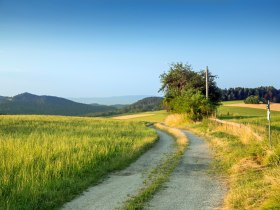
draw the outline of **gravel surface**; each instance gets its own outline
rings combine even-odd
[[[119,208],[121,207],[123,202],[127,200],[129,195],[133,195],[137,193],[139,189],[143,186],[143,182],[150,171],[159,164],[160,160],[166,155],[174,151],[174,140],[169,136],[163,132],[157,131],[160,138],[154,146],[140,157],[137,161],[133,163],[127,168],[123,170],[110,174],[108,179],[100,184],[90,188],[86,191],[80,196],[70,202],[65,204],[62,209],[85,210],[93,209],[98,210],[109,210]]]
[[[226,192],[226,186],[218,179],[209,174],[208,169],[211,161],[211,157],[207,143],[198,137],[188,132],[185,132],[189,140],[189,145],[180,164],[170,177],[170,181],[164,185],[162,190],[157,193],[150,202],[146,205],[145,209],[152,210],[167,210],[172,209],[181,210],[198,210],[215,209],[219,207],[222,203],[224,195]]]

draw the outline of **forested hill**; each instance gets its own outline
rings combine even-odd
[[[56,115],[67,115],[69,116],[82,115],[90,113],[110,111],[116,108],[108,106],[102,105],[90,105],[79,103],[74,102],[70,100],[58,97],[50,96],[39,96],[28,93],[24,93],[11,97],[0,97],[0,114],[33,114]]]
[[[163,97],[148,97],[134,103],[130,105],[125,106],[113,111],[102,112],[98,113],[93,113],[87,116],[106,116],[117,115],[127,113],[133,113],[149,111],[155,111],[163,109],[162,106]]]
[[[161,97],[147,97],[132,104],[124,108],[125,112],[139,112],[152,111],[161,110],[162,108],[162,104],[163,98]]]
[[[222,101],[239,100],[243,100],[247,98],[249,96],[254,95],[258,96],[263,99],[268,100],[269,100],[276,103],[280,103],[280,90],[277,89],[272,86],[263,87],[262,85],[262,87],[254,88],[246,88],[240,87],[225,89],[221,90],[222,96]]]

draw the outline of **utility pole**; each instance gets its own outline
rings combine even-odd
[[[270,109],[270,102],[268,99],[267,108],[267,119],[269,122],[269,139],[270,149],[272,149],[271,133],[271,124]]]
[[[208,70],[208,66],[206,66],[205,76],[206,78],[206,96],[207,100],[209,96],[209,75],[207,74],[209,74]]]

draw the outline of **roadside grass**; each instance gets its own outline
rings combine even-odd
[[[225,120],[233,121],[239,123],[252,127],[255,132],[259,133],[263,138],[265,142],[268,142],[268,122],[266,114],[267,111],[258,109],[251,108],[229,107],[221,106],[219,109],[219,113],[218,118]],[[274,150],[278,150],[280,146],[280,112],[276,111],[271,111],[271,123],[272,143],[274,146]],[[227,116],[226,112],[227,113],[230,113],[231,116]]]
[[[214,151],[215,160],[213,166],[213,171],[224,175],[228,180],[229,191],[225,199],[224,208],[229,209],[280,209],[280,118],[280,112],[272,112],[272,143],[273,147],[271,151],[268,143],[266,111],[257,109],[234,107],[227,107],[221,106],[219,110],[219,118],[226,120],[233,121],[247,126],[237,127],[220,124],[209,120],[205,120],[200,123],[196,123],[186,120],[184,121],[185,116],[180,117],[171,115],[165,119],[175,126],[177,121],[177,127],[184,127],[206,137]],[[250,130],[252,130],[260,135],[262,140],[257,140]]]
[[[187,138],[180,130],[165,126],[159,123],[155,123],[155,127],[163,131],[168,133],[174,137],[176,142],[176,149],[174,153],[168,156],[164,159],[161,162],[150,174],[145,182],[145,186],[138,192],[138,194],[127,200],[122,209],[127,210],[142,209],[145,205],[146,202],[150,200],[155,193],[160,189],[165,182],[167,182],[170,176],[174,170],[178,165],[187,146],[188,141]]]
[[[57,209],[65,203],[70,200],[90,186],[96,184],[111,171],[124,168],[136,159],[146,150],[153,145],[157,138],[156,132],[149,128],[147,128],[143,122],[130,122],[105,119],[101,119],[74,117],[44,116],[0,116],[0,209]]]
[[[280,175],[279,177],[280,171],[280,112],[271,112],[271,128],[272,150],[269,149],[268,142],[268,123],[267,118],[263,116],[258,118],[242,119],[238,122],[245,124],[248,124],[254,126],[255,130],[260,133],[263,137],[263,141],[261,147],[264,154],[260,164],[266,168],[263,171],[263,177],[267,184],[270,188],[270,192],[268,194],[267,198],[262,205],[263,209],[280,209]]]

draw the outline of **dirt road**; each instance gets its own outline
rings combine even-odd
[[[221,205],[226,189],[222,182],[208,173],[209,164],[211,163],[211,157],[207,143],[191,133],[185,132],[189,140],[189,146],[183,157],[182,161],[172,174],[169,181],[152,199],[146,206],[145,209],[154,210],[165,210],[174,209],[178,210],[215,209]],[[175,147],[173,146],[174,140],[169,136],[161,131],[157,131],[161,139],[147,152],[129,167],[121,171],[111,174],[108,179],[96,186],[89,188],[84,194],[72,201],[64,205],[63,209],[87,210],[94,209],[102,210],[121,209],[123,203],[132,195],[136,194],[139,189],[143,186],[143,182],[151,170],[158,165],[161,159],[167,154],[173,152]]]
[[[83,210],[88,210],[92,209],[97,210],[109,210],[119,208],[121,208],[123,202],[127,200],[129,195],[134,195],[143,185],[143,181],[148,177],[146,177],[152,169],[158,165],[160,161],[165,155],[170,153],[174,151],[174,140],[169,136],[161,131],[157,131],[160,138],[154,146],[154,147],[141,156],[137,161],[133,163],[127,168],[121,171],[113,173],[105,181],[98,185],[90,188],[81,195],[72,201],[68,203],[66,203],[62,209]]]
[[[189,140],[189,145],[179,166],[173,173],[170,178],[170,181],[165,185],[161,191],[157,193],[151,201],[147,204],[145,209],[154,210],[152,209],[161,210],[167,210],[171,209],[182,210],[198,210],[215,209],[221,205],[226,191],[226,188],[221,181],[208,173],[209,164],[211,163],[211,157],[207,143],[198,137],[190,133],[185,132]]]

